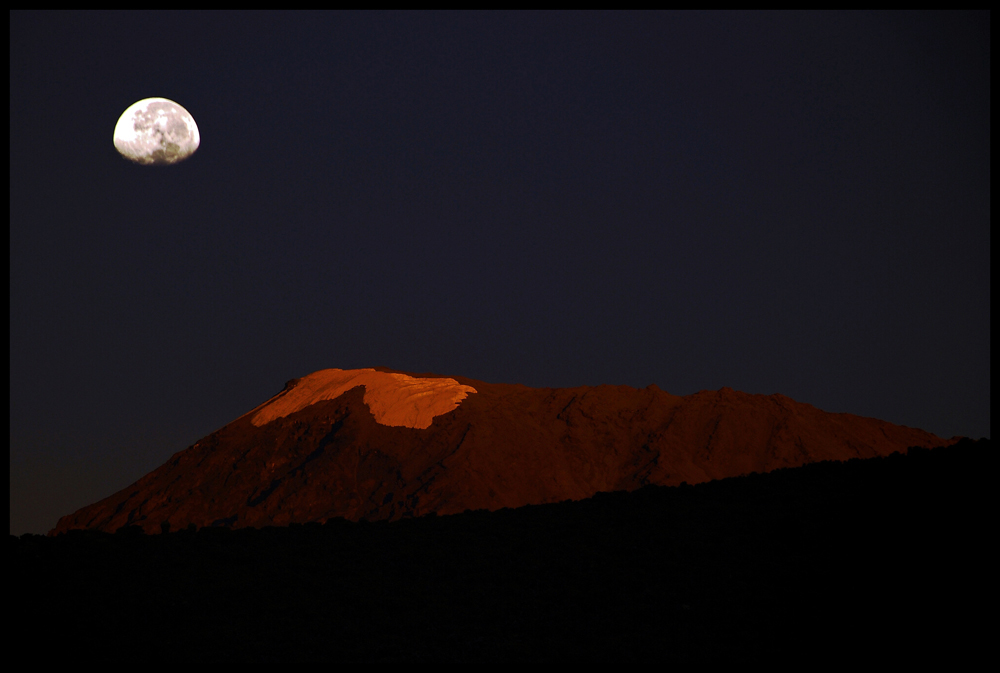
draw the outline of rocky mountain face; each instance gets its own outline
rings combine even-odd
[[[828,413],[780,395],[751,395],[726,388],[680,397],[651,387],[605,386],[555,389],[486,383],[460,377],[418,376],[381,368],[374,370],[324,370],[290,382],[280,394],[183,451],[126,489],[61,519],[52,533],[81,528],[109,531],[135,524],[150,532],[194,526],[256,527],[343,518],[376,520],[509,507],[583,499],[603,491],[632,490],[647,484],[668,485],[689,484],[820,461],[882,456],[914,446],[931,447],[954,443],[923,431],[856,415]]]

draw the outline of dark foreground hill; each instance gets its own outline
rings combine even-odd
[[[752,395],[726,388],[679,397],[652,386],[642,389],[620,386],[543,389],[372,369],[360,370],[323,370],[293,381],[275,397],[187,449],[128,488],[59,520],[55,533],[83,527],[112,532],[125,525],[139,525],[147,532],[158,532],[161,525],[251,527],[325,521],[334,518],[378,520],[548,503],[588,498],[599,492],[636,489],[646,485],[690,484],[821,461],[884,456],[911,446],[933,447],[949,442],[924,431],[850,414],[828,413],[781,395]]]
[[[993,624],[983,605],[992,603],[992,443],[963,440],[953,446],[846,462],[827,462],[690,486],[645,488],[599,495],[582,501],[380,522],[332,521],[276,528],[207,528],[146,536],[137,526],[112,534],[90,531],[9,539],[13,568],[11,651],[71,661],[567,661],[764,662],[814,666],[834,660],[883,665],[947,663],[959,667],[983,654]]]

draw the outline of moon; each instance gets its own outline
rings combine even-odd
[[[128,107],[119,118],[114,131],[114,145],[120,154],[131,161],[145,165],[168,165],[177,163],[192,155],[200,145],[200,134],[194,119],[186,109],[177,103],[168,99],[155,97],[141,100]]]

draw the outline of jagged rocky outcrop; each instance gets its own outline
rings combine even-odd
[[[781,395],[751,395],[726,388],[680,397],[651,387],[606,386],[553,389],[479,382],[462,377],[416,376],[381,368],[377,370],[325,370],[293,381],[274,398],[184,450],[128,488],[61,519],[52,533],[84,528],[112,531],[135,524],[150,532],[194,526],[266,526],[331,519],[387,519],[583,499],[602,491],[631,490],[647,484],[672,485],[705,481],[821,461],[887,455],[913,446],[930,447],[952,443],[923,431],[856,415],[828,413]]]

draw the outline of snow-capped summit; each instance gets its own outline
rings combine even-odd
[[[359,385],[365,387],[364,401],[369,407],[377,423],[382,425],[423,429],[429,428],[435,417],[454,410],[469,394],[478,392],[474,387],[463,385],[450,378],[420,378],[400,373],[383,372],[368,368],[350,370],[324,369],[290,382],[286,389],[257,408],[251,419],[253,425],[260,426],[290,415],[318,402],[336,399],[345,392]]]

